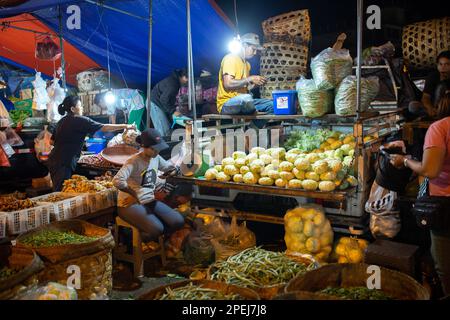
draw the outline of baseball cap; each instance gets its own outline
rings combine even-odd
[[[168,144],[167,144],[156,129],[152,128],[148,128],[141,133],[141,135],[136,138],[136,142],[140,144],[143,147],[150,147],[160,152],[164,150],[169,148]]]
[[[246,43],[255,46],[257,50],[264,50],[264,48],[265,47],[261,46],[260,39],[258,35],[253,33],[247,33],[240,37],[242,43]]]

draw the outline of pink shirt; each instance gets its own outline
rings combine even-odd
[[[429,190],[431,196],[450,196],[450,116],[443,119],[438,121],[437,121],[430,126],[426,134],[425,140],[424,149],[425,150],[432,147],[436,147],[445,150],[446,154],[445,153],[444,163],[441,171],[437,178],[430,180]]]

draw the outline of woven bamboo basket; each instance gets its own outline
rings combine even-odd
[[[8,261],[7,266],[11,268],[21,268],[21,270],[5,280],[0,280],[0,300],[12,299],[21,292],[29,289],[38,283],[37,273],[45,267],[41,260],[33,250],[25,248],[19,248],[6,246],[2,246],[0,249],[0,255],[1,261]],[[0,268],[1,268],[5,265],[1,265]]]
[[[328,287],[366,287],[369,276],[367,272],[369,265],[365,264],[330,264],[292,279],[285,288],[285,293],[290,293],[299,291],[316,292],[324,289]],[[405,300],[429,300],[430,296],[427,290],[418,283],[412,278],[405,274],[395,271],[380,267],[381,271],[381,290],[394,299]]]
[[[311,292],[303,291],[297,291],[295,292],[287,293],[283,293],[276,296],[271,300],[342,300],[338,298],[328,295]]]
[[[265,43],[264,46],[265,50],[261,53],[260,66],[262,71],[267,69],[278,68],[294,68],[307,69],[308,53],[309,51],[307,46],[287,44]]]
[[[39,275],[39,281],[51,281],[58,282],[65,285],[68,277],[67,271],[67,267],[71,265],[75,265],[79,267],[81,272],[81,289],[77,290],[78,297],[81,299],[88,299],[91,293],[95,293],[95,288],[106,288],[109,294],[112,288],[112,248],[114,248],[114,240],[111,234],[110,230],[96,226],[81,220],[67,220],[53,223],[49,225],[29,232],[22,235],[17,238],[17,246],[28,248],[22,241],[27,237],[44,230],[70,231],[87,236],[97,237],[96,240],[86,243],[37,248],[33,248],[43,260],[45,264],[45,268]]]
[[[284,293],[287,283],[283,283],[270,286],[260,287],[256,286],[249,288],[253,290],[260,296],[260,298],[264,300],[268,300],[272,299],[276,296]],[[318,267],[317,263],[314,259],[303,256],[295,256],[288,255],[289,258],[299,263],[307,265],[314,263]],[[211,279],[215,269],[214,264],[208,268],[207,273],[207,279]]]
[[[300,10],[294,11],[269,18],[262,23],[262,26],[266,39],[276,40],[276,36],[284,36],[297,37],[301,39],[303,43],[308,43],[311,39],[311,24],[308,10]]]
[[[436,63],[436,59],[440,52],[447,50],[450,50],[450,17],[444,17],[446,18],[429,20],[408,25],[403,28],[402,42],[403,52],[403,56],[406,64],[411,67],[418,69],[428,69],[435,68]]]
[[[282,82],[275,81],[270,81],[265,84],[261,89],[260,94],[261,92],[261,97],[267,99],[271,99],[272,97],[272,92],[276,90],[295,90],[296,88],[296,82],[298,81],[299,77],[295,77],[292,81],[280,81]]]
[[[188,285],[191,283],[197,286],[201,286],[204,288],[213,289],[221,292],[224,294],[237,294],[241,296],[245,300],[260,300],[259,295],[253,290],[233,285],[226,284],[222,282],[215,281],[209,280],[185,280],[183,281],[177,282],[170,284],[161,286],[154,289],[142,295],[137,299],[142,300],[157,300],[166,292],[166,288],[174,289]]]

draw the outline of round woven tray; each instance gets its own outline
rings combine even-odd
[[[403,28],[402,42],[403,56],[406,64],[411,67],[418,69],[428,69],[435,68],[436,63],[436,59],[440,52],[450,49],[450,17],[445,18],[429,20],[408,25]]]
[[[203,288],[214,289],[223,293],[224,294],[238,294],[246,300],[260,300],[260,296],[253,290],[250,289],[228,284],[221,282],[209,280],[183,280],[183,281],[161,286],[151,290],[149,292],[145,293],[138,298],[138,300],[157,300],[166,292],[166,288],[170,288],[173,289],[185,286],[191,283],[194,285],[201,285]]]
[[[300,291],[315,292],[322,290],[328,287],[367,287],[367,280],[369,276],[367,272],[369,265],[365,264],[330,264],[309,272],[305,274],[292,279],[285,288],[285,292],[288,293]],[[394,299],[405,300],[429,300],[430,296],[427,290],[412,278],[405,274],[395,271],[380,267],[381,271],[381,290]]]
[[[294,11],[269,18],[262,23],[262,27],[264,32],[265,37],[269,37],[272,35],[288,35],[294,37],[300,37],[306,43],[311,40],[311,24],[308,10],[300,10]]]
[[[104,149],[101,153],[101,156],[106,160],[116,165],[120,166],[124,165],[126,161],[139,152],[136,148],[126,145],[115,145],[117,146],[108,147]]]

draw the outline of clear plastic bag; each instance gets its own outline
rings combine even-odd
[[[35,141],[35,149],[38,159],[42,161],[48,159],[48,155],[49,155],[53,147],[52,143],[51,142],[52,134],[47,130],[46,126],[45,129],[39,133],[39,135],[35,138],[34,143]]]
[[[35,56],[37,59],[44,60],[48,60],[53,61],[57,59],[61,56],[61,51],[58,45],[54,42],[50,36],[46,36],[36,44]]]
[[[63,88],[59,85],[59,79],[55,78],[54,78],[51,85],[47,88],[47,92],[50,99],[49,103],[47,105],[47,120],[50,122],[55,122],[59,121],[62,117],[59,113],[58,111],[58,107],[63,101],[66,95]]]
[[[334,103],[336,114],[343,116],[354,115],[357,111],[357,80],[356,76],[348,76],[342,81],[337,90]],[[379,90],[379,81],[378,77],[361,78],[361,112],[367,111],[371,102],[377,97]]]
[[[328,90],[337,88],[341,81],[352,73],[353,62],[348,49],[339,49],[337,50],[330,48],[324,50],[311,60],[311,71],[315,82],[318,89]]]
[[[375,181],[372,186],[369,198],[365,205],[366,212],[370,213],[370,228],[372,235],[376,238],[393,238],[397,235],[401,228],[401,223],[400,212],[395,209],[394,205],[397,198],[397,193],[379,186]]]
[[[298,94],[300,107],[304,116],[313,118],[322,116],[332,111],[333,106],[333,92],[330,90],[321,90],[317,88],[314,80],[310,79],[306,79],[302,78],[297,83],[296,87]]]
[[[213,245],[211,241],[213,237],[212,235],[201,231],[197,231],[190,233],[187,238],[186,243],[184,247],[183,254],[184,259],[188,264],[195,265],[201,265],[206,267],[215,261],[215,250]]]
[[[41,73],[37,71],[35,78],[35,79],[32,83],[34,88],[33,107],[36,110],[47,110],[47,105],[50,101],[46,86],[46,81],[41,77]]]
[[[20,137],[15,131],[15,130],[10,127],[9,127],[5,130],[6,140],[6,141],[10,146],[15,147],[22,146],[24,143],[22,139]]]
[[[53,282],[49,282],[47,285],[34,287],[31,289],[21,294],[14,299],[17,300],[76,300],[78,299],[76,290],[72,288],[67,288],[69,287]]]

